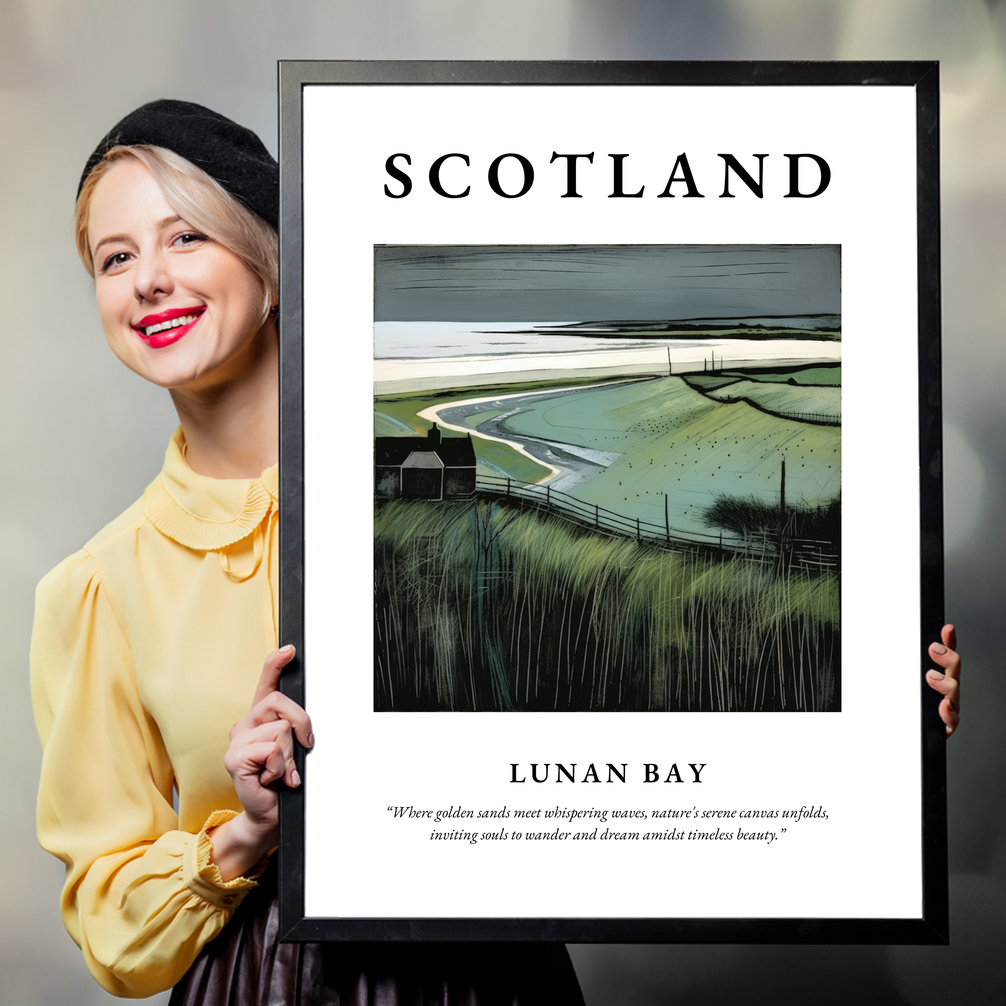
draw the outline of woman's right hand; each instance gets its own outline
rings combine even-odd
[[[277,688],[283,669],[296,654],[293,645],[269,653],[249,713],[232,727],[224,762],[243,808],[242,813],[209,832],[213,848],[211,857],[226,882],[251,870],[278,841],[278,793],[275,785],[279,780],[294,789],[301,783],[294,759],[293,736],[307,749],[314,745],[311,721],[305,710]]]

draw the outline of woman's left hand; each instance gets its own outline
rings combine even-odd
[[[959,724],[960,714],[960,686],[961,658],[956,651],[957,641],[954,625],[948,624],[942,628],[940,643],[932,643],[929,648],[930,658],[944,670],[929,669],[926,676],[928,685],[943,696],[939,706],[939,714],[945,725],[948,738],[953,733]]]
[[[281,782],[292,789],[302,783],[294,760],[294,736],[308,749],[314,742],[311,721],[305,710],[279,690],[279,680],[284,668],[296,654],[293,646],[286,646],[267,655],[250,712],[232,727],[224,763],[243,809],[239,814],[208,832],[212,845],[211,859],[225,881],[247,873],[278,841],[279,818],[277,785]]]

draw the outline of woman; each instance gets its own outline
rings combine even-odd
[[[39,841],[66,864],[63,918],[98,983],[118,996],[147,996],[176,985],[172,1003],[335,1003],[379,999],[385,1003],[583,1003],[568,957],[561,946],[278,945],[271,851],[277,843],[277,785],[299,786],[292,745],[313,745],[310,717],[276,688],[293,649],[276,647],[278,394],[277,271],[278,170],[256,135],[202,106],[162,100],[140,108],[113,127],[87,163],[78,192],[76,234],[79,254],[92,275],[106,341],[126,367],[170,392],[181,423],[168,447],[164,468],[140,500],[43,579],[38,590],[32,649],[33,703],[44,752],[38,809]]]
[[[132,371],[169,390],[180,419],[161,472],[140,500],[47,576],[39,586],[32,649],[33,702],[44,753],[38,810],[39,841],[66,864],[63,917],[98,982],[118,996],[147,996],[175,985],[172,1003],[412,1003],[583,1003],[567,955],[561,946],[278,946],[270,853],[277,840],[277,785],[299,786],[292,740],[313,745],[310,717],[276,688],[293,650],[276,648],[278,363],[277,326],[277,166],[255,134],[200,106],[164,100],[136,110],[107,135],[86,165],[78,195],[76,231],[79,255],[93,276],[103,328],[112,350]],[[947,673],[930,672],[930,684],[945,696],[940,711],[950,734],[956,725],[959,663],[950,626],[930,654]]]

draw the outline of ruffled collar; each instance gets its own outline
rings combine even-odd
[[[145,516],[159,531],[186,547],[201,551],[213,551],[226,548],[251,534],[260,524],[271,508],[276,508],[278,501],[278,465],[267,468],[258,479],[217,479],[197,474],[187,464],[184,454],[184,437],[179,427],[171,437],[162,471],[146,490],[142,501]]]

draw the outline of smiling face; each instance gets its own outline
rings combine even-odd
[[[89,206],[87,237],[94,263],[97,303],[107,341],[120,360],[133,371],[159,386],[198,393],[233,382],[252,367],[261,354],[263,340],[275,339],[275,325],[262,323],[263,286],[254,272],[233,252],[190,226],[175,213],[150,171],[136,159],[124,158],[111,165],[95,186]]]

